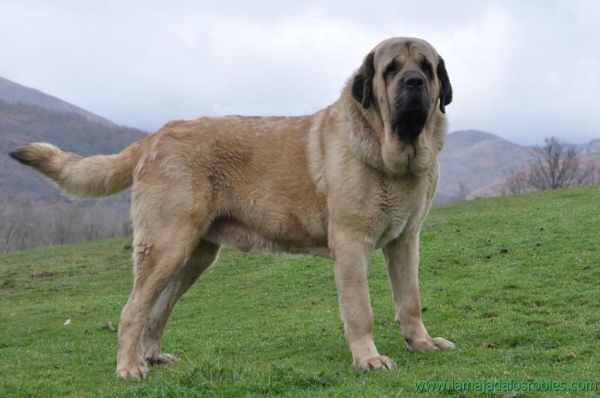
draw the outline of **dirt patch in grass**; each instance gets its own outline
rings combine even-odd
[[[36,280],[41,280],[48,279],[54,276],[55,274],[54,272],[44,271],[43,271],[39,273],[34,273],[29,276],[31,279]]]

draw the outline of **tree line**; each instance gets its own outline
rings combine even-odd
[[[28,250],[43,246],[59,245],[73,243],[131,235],[132,227],[128,206],[122,203],[116,204],[112,201],[101,200],[94,203],[76,203],[66,198],[56,203],[50,204],[35,201],[27,197],[21,197],[17,200],[0,199],[0,255],[16,251]]]

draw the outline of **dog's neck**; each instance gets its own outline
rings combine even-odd
[[[413,143],[391,141],[386,145],[384,135],[392,132],[387,132],[385,122],[376,115],[381,115],[376,101],[372,101],[371,108],[366,109],[350,95],[344,95],[331,107],[337,109],[335,113],[340,118],[339,122],[347,125],[348,139],[349,148],[361,161],[385,174],[393,176],[400,176],[408,174],[420,174],[429,170],[433,163],[437,161],[437,154],[444,144],[446,127],[446,117],[434,108],[428,121],[428,125]],[[436,135],[436,131],[444,131],[441,136]],[[348,84],[343,91],[350,89]]]
[[[349,146],[351,150],[361,161],[382,172],[387,172],[381,154],[382,143],[379,136],[368,119],[363,112],[359,108],[361,104],[344,104],[342,114],[346,119],[344,122],[348,124]]]

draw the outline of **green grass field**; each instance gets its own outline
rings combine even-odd
[[[373,255],[369,276],[375,319],[375,340],[381,353],[392,357],[400,368],[391,372],[377,371],[361,374],[352,371],[350,353],[342,332],[331,261],[324,259],[241,252],[226,247],[217,262],[179,302],[164,333],[163,349],[182,358],[178,364],[152,367],[150,378],[142,381],[122,381],[115,378],[117,334],[106,326],[109,320],[117,327],[120,312],[128,297],[132,281],[130,251],[124,249],[127,238],[51,248],[0,256],[0,396],[33,397],[82,396],[130,397],[257,396],[356,396],[365,397],[408,396],[438,396],[440,392],[417,391],[419,382],[432,382],[419,388],[435,388],[434,381],[454,384],[455,390],[483,387],[480,382],[513,384],[509,390],[545,388],[551,380],[554,389],[593,389],[593,384],[570,384],[585,382],[600,383],[600,191],[598,186],[472,201],[434,207],[422,230],[420,281],[424,323],[432,336],[442,336],[456,343],[456,350],[423,354],[406,351],[399,326],[394,323],[394,308],[381,253]],[[598,392],[532,392],[511,391],[485,393],[489,397],[540,396],[596,396]],[[450,396],[479,396],[482,392],[446,391]]]

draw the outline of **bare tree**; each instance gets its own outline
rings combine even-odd
[[[585,163],[577,177],[577,186],[590,185],[596,185],[600,184],[600,166],[595,159],[591,159]]]
[[[580,165],[580,158],[575,146],[555,137],[545,138],[545,145],[541,147],[537,146],[533,147],[531,151],[532,159],[532,167],[528,174],[528,184],[535,190],[545,190],[563,188],[574,186],[576,182]]]
[[[595,162],[590,164],[589,171],[590,178],[589,183],[593,185],[600,185],[600,168],[599,163]]]
[[[466,200],[468,196],[472,191],[471,187],[470,187],[466,181],[462,180],[461,179],[458,183],[457,197],[458,201],[462,201]]]
[[[3,255],[7,253],[13,236],[15,226],[13,221],[9,219],[8,215],[9,211],[9,201],[3,198],[0,198],[0,220],[2,224],[0,227],[0,234],[1,238],[0,245],[0,251]]]
[[[527,173],[522,170],[515,167],[504,171],[505,178],[502,187],[502,195],[509,195],[518,194],[526,192],[530,190],[528,182],[528,178]]]
[[[545,138],[545,145],[533,147],[530,152],[531,160],[528,169],[520,170],[516,168],[509,169],[504,171],[504,178],[500,190],[503,195],[517,194],[534,191],[600,184],[600,158],[593,156],[583,157],[575,145],[567,143],[555,137]]]

